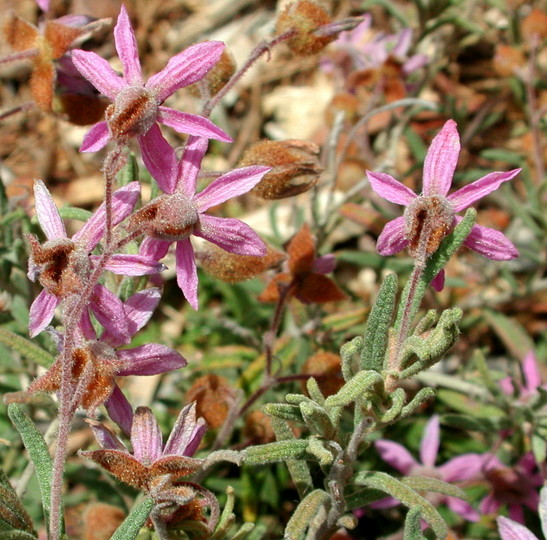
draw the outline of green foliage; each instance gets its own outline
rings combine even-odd
[[[112,536],[110,540],[132,540],[138,536],[140,530],[144,525],[150,514],[155,504],[154,500],[150,497],[144,497],[134,505],[130,513]]]

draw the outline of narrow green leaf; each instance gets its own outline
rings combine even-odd
[[[284,540],[300,540],[309,526],[311,522],[321,508],[329,504],[330,498],[326,492],[320,489],[316,489],[307,495],[296,508],[287,524],[284,535]]]
[[[230,537],[230,540],[243,540],[250,533],[255,529],[255,524],[253,523],[248,522],[243,524],[240,528],[234,535]]]
[[[363,338],[361,336],[357,336],[342,346],[340,350],[343,377],[346,382],[351,379],[354,375],[360,371],[360,358],[364,342]]]
[[[136,153],[130,152],[127,157],[127,161],[125,165],[118,174],[117,179],[118,185],[122,187],[126,185],[132,181],[138,180],[138,165],[135,154]]]
[[[330,440],[334,438],[336,433],[336,429],[325,409],[312,402],[304,402],[300,404],[300,410],[304,421],[313,435],[318,435],[326,439]]]
[[[4,522],[7,526],[7,529],[17,529],[24,530],[28,532],[34,532],[32,521],[18,497],[15,491],[7,479],[4,472],[0,469],[0,481],[2,481],[2,485],[0,485],[0,522]]]
[[[395,308],[395,303],[398,286],[396,274],[388,274],[383,281],[372,309],[368,318],[364,336],[364,342],[361,354],[361,369],[379,371],[383,369],[386,350],[388,342],[388,332],[392,322]]]
[[[59,208],[59,213],[62,219],[68,219],[77,220],[85,223],[89,220],[93,213],[87,210],[75,207],[68,206],[66,207]]]
[[[395,498],[409,508],[419,508],[423,517],[431,526],[437,537],[442,539],[446,538],[448,531],[446,524],[436,509],[424,498],[398,480],[383,472],[366,471],[358,474],[355,479],[354,483],[358,485],[363,485],[371,488],[380,490]]]
[[[42,436],[30,418],[24,413],[21,405],[17,403],[11,403],[8,407],[8,414],[11,420],[19,432],[32,462],[35,467],[41,495],[42,502],[47,521],[49,521],[51,492],[51,480],[53,476],[53,461],[50,456],[48,447]],[[61,512],[61,521],[62,517],[63,512]]]
[[[418,491],[423,491],[441,493],[445,495],[467,500],[467,495],[462,489],[456,486],[431,477],[413,476],[402,478],[401,482],[412,489]]]
[[[211,536],[211,540],[215,540],[223,538],[225,535],[229,526],[233,523],[234,519],[233,509],[235,504],[235,493],[234,489],[230,485],[226,489],[226,495],[227,497],[226,502],[220,516],[216,527],[213,535]]]
[[[369,388],[375,385],[381,385],[383,382],[383,378],[378,372],[370,370],[371,371],[362,371],[358,373],[351,379],[339,390],[337,394],[328,397],[325,403],[325,407],[328,409],[339,406],[345,406],[362,396]]]
[[[422,406],[424,402],[431,398],[435,396],[436,392],[433,388],[427,387],[426,388],[422,388],[406,406],[404,406],[400,414],[399,419],[402,419],[414,414],[415,411]]]
[[[22,530],[18,530],[14,531],[10,531],[2,532],[2,540],[36,540],[37,536],[34,535]]]
[[[43,367],[48,368],[54,363],[54,357],[37,345],[31,341],[10,331],[4,329],[0,329],[0,342],[7,347],[16,351],[29,360]]]
[[[149,516],[155,504],[154,500],[150,497],[143,497],[138,503],[133,506],[130,513],[111,537],[111,540],[132,540],[137,537],[141,528],[145,523]]]
[[[325,467],[330,465],[333,463],[335,456],[330,452],[326,449],[321,440],[313,438],[309,438],[308,445],[307,449],[308,453],[316,457],[321,467]]]
[[[486,308],[483,311],[485,317],[498,336],[503,342],[506,347],[516,358],[523,359],[530,351],[534,350],[534,344],[527,332],[516,319],[508,317],[499,311]]]
[[[406,393],[402,388],[398,388],[388,396],[391,402],[391,406],[388,410],[384,411],[375,409],[377,416],[378,421],[384,424],[390,423],[394,421],[401,413],[406,399]],[[373,407],[375,404],[373,401]]]
[[[262,465],[268,463],[280,462],[289,459],[301,459],[306,455],[306,451],[308,444],[308,440],[285,440],[266,444],[258,446],[249,447],[243,451],[243,461],[248,465]]]
[[[291,421],[302,422],[302,416],[299,407],[295,405],[285,404],[277,404],[271,403],[263,406],[262,410],[265,414],[269,416]]]
[[[468,415],[450,414],[442,415],[442,423],[449,426],[470,431],[475,431],[483,433],[497,433],[501,430],[506,429],[511,427],[511,419],[506,417],[487,417],[476,418]]]
[[[422,535],[421,528],[421,520],[422,516],[420,507],[416,507],[409,510],[405,519],[403,540],[424,540],[425,537]]]
[[[323,406],[325,403],[325,398],[319,387],[317,381],[314,377],[310,377],[306,382],[306,387],[308,391],[310,398],[319,405]]]

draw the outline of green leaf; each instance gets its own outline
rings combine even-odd
[[[127,161],[125,165],[117,175],[117,182],[120,187],[122,187],[133,181],[138,180],[138,173],[139,175],[138,165],[135,154],[136,153],[130,152],[127,157]]]
[[[405,520],[403,540],[423,540],[426,538],[422,535],[421,528],[421,523],[422,515],[421,510],[418,506],[409,510]]]
[[[263,406],[262,410],[265,414],[269,416],[291,421],[302,422],[302,416],[299,407],[295,405],[285,404],[277,404],[271,403]]]
[[[371,386],[383,384],[383,378],[378,372],[370,370],[371,371],[362,371],[358,373],[351,379],[339,390],[337,394],[328,397],[325,403],[325,407],[329,409],[332,407],[344,407],[363,395]]]
[[[308,444],[308,440],[285,440],[257,446],[249,447],[243,451],[243,460],[246,465],[263,465],[269,463],[274,463],[283,461],[287,459],[301,459],[306,455],[306,451]]]
[[[351,379],[354,375],[360,371],[359,360],[364,342],[363,338],[361,336],[357,336],[350,341],[344,344],[340,349],[342,373],[344,380],[347,381]]]
[[[436,509],[424,498],[408,487],[400,481],[383,472],[366,471],[358,474],[355,479],[354,483],[358,485],[362,485],[382,491],[395,498],[410,509],[415,508],[419,508],[423,517],[431,526],[438,538],[442,539],[446,538],[448,531],[446,524]]]
[[[8,415],[20,434],[26,449],[35,468],[39,485],[45,515],[48,522],[51,509],[50,503],[51,497],[51,482],[53,475],[53,462],[50,456],[48,447],[42,436],[30,418],[24,413],[21,405],[17,403],[11,403],[8,407]],[[63,512],[61,511],[61,519],[62,520]]]
[[[383,369],[388,340],[388,332],[392,322],[394,313],[396,296],[398,287],[396,274],[388,274],[382,283],[368,319],[364,335],[364,343],[361,352],[361,369],[379,371]]]
[[[423,491],[440,493],[445,495],[467,500],[467,495],[461,488],[432,477],[412,476],[402,478],[401,482],[415,491]]]
[[[329,494],[320,489],[316,489],[307,495],[296,508],[287,524],[284,535],[284,540],[300,540],[321,508],[325,507],[329,504],[330,500]]]
[[[31,341],[10,331],[4,329],[0,329],[0,342],[7,347],[16,351],[29,360],[43,367],[49,368],[54,363],[54,357],[37,345]]]
[[[112,536],[110,540],[131,540],[137,537],[141,528],[146,522],[155,504],[154,500],[150,497],[144,497],[139,502],[134,505],[129,514]]]
[[[10,531],[2,532],[2,540],[36,540],[37,536],[29,533],[22,530],[16,530]]]
[[[467,415],[447,414],[442,416],[442,423],[449,426],[470,431],[475,431],[483,433],[497,433],[501,430],[506,429],[511,427],[511,419],[504,417],[485,417],[477,418]]]
[[[433,388],[427,387],[421,389],[406,406],[404,406],[399,416],[399,419],[403,419],[415,413],[414,412],[424,404],[424,402],[436,395],[436,392]]]
[[[5,530],[16,529],[30,533],[34,533],[34,530],[32,521],[6,475],[2,469],[0,469],[0,527]],[[5,523],[3,528],[1,523]]]
[[[502,313],[486,307],[483,312],[487,320],[507,348],[516,358],[523,359],[530,351],[534,350],[534,343],[526,331],[516,319],[508,317]]]
[[[59,208],[59,213],[62,219],[68,219],[77,220],[85,223],[89,220],[92,215],[92,212],[80,208],[67,206],[65,207]]]
[[[333,463],[335,456],[330,452],[326,449],[321,440],[313,438],[310,438],[308,442],[307,452],[317,458],[318,461],[321,467],[325,467],[329,466]]]
[[[321,407],[313,402],[304,402],[300,404],[300,410],[304,421],[306,425],[310,430],[313,435],[318,435],[326,439],[330,440],[334,438],[336,434],[336,429],[326,411]]]

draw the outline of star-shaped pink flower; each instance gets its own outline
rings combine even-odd
[[[449,120],[433,140],[425,158],[423,173],[423,193],[419,196],[387,173],[367,171],[367,175],[373,189],[378,195],[389,201],[406,207],[404,215],[387,223],[378,239],[377,250],[382,255],[392,255],[408,247],[412,247],[413,237],[416,227],[416,215],[420,210],[423,216],[437,211],[442,213],[442,236],[463,219],[455,214],[466,209],[474,203],[495,190],[503,183],[515,177],[522,169],[516,169],[506,172],[493,172],[448,195],[457,163],[460,150],[460,141],[456,124],[453,120]],[[518,256],[518,251],[503,233],[484,226],[474,225],[464,245],[493,260],[509,260]],[[442,271],[435,279],[433,284],[437,290],[442,289],[444,275]]]
[[[201,80],[220,57],[224,48],[224,43],[212,41],[201,43],[192,46],[171,58],[164,69],[144,82],[142,76],[136,39],[125,7],[123,5],[114,32],[115,44],[123,69],[123,77],[117,74],[106,60],[94,53],[76,49],[72,53],[73,63],[83,76],[91,82],[96,88],[113,102],[106,110],[106,121],[97,123],[86,135],[80,150],[85,152],[96,151],[104,147],[111,138],[122,142],[131,137],[137,137],[144,156],[154,152],[154,138],[162,137],[157,122],[162,123],[182,133],[231,142],[231,138],[223,131],[206,118],[188,113],[184,113],[162,105],[165,100],[177,90]]]
[[[191,234],[203,238],[232,253],[243,255],[264,256],[266,252],[265,244],[250,227],[238,219],[217,217],[207,214],[207,210],[222,203],[231,198],[247,192],[255,186],[271,168],[262,166],[250,166],[231,171],[217,178],[202,191],[196,194],[196,186],[202,160],[209,144],[206,139],[191,136],[181,159],[177,160],[175,152],[163,137],[157,139],[154,151],[143,150],[143,156],[147,155],[150,164],[149,171],[165,194],[151,201],[131,217],[129,223],[130,230],[142,230],[147,236],[141,246],[140,255],[159,261],[166,255],[171,244],[176,241],[176,262],[177,282],[187,300],[194,309],[198,308],[197,290],[198,280],[193,248],[190,239]]]

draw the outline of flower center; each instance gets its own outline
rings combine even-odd
[[[426,258],[433,254],[438,248],[442,240],[448,233],[452,227],[455,213],[451,204],[445,197],[437,195],[432,196],[419,196],[406,208],[404,213],[405,221],[405,235],[409,243],[408,251],[414,257],[426,256]]]
[[[190,199],[181,193],[161,196],[147,204],[130,218],[129,229],[134,230],[142,228],[146,234],[158,239],[171,242],[181,240],[191,235],[199,221],[199,215],[196,207]]]
[[[152,126],[156,120],[158,109],[158,104],[153,92],[141,86],[130,86],[120,91],[116,97],[115,102],[107,107],[106,112],[106,119],[111,135],[115,139],[133,137],[137,137],[145,134]]]

